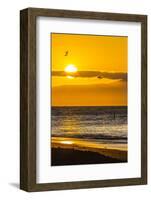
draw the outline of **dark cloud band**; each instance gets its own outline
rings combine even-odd
[[[105,78],[110,79],[120,79],[126,81],[127,81],[127,73],[117,72],[108,72],[92,71],[79,71],[75,73],[69,72],[68,73],[63,71],[52,71],[52,76],[62,76],[62,77],[66,76],[70,76],[84,78],[90,78],[97,77],[99,79]]]

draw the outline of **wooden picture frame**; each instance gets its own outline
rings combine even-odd
[[[20,189],[31,192],[36,191],[59,190],[71,189],[92,188],[115,186],[136,185],[147,184],[147,15],[123,14],[114,13],[92,12],[84,11],[62,10],[49,9],[33,8],[28,8],[20,11],[20,17]],[[106,21],[135,22],[141,22],[141,177],[127,178],[121,179],[99,180],[80,181],[72,182],[44,183],[36,183],[36,20],[38,16],[51,17],[56,17],[76,19],[102,20]]]

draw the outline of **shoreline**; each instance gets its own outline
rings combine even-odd
[[[83,164],[89,164],[108,163],[116,163],[127,162],[127,144],[103,144],[94,142],[90,140],[83,140],[75,138],[56,137],[52,137],[51,140],[51,148],[52,146],[51,153],[51,160],[52,166],[62,165]]]

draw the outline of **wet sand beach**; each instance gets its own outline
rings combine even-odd
[[[75,138],[57,137],[52,137],[51,140],[51,165],[53,166],[66,165],[87,164],[111,163],[116,163],[127,162],[127,144],[118,144],[114,143],[110,144],[104,143],[102,144],[92,140],[83,140]]]

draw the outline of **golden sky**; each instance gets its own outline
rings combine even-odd
[[[108,36],[85,35],[52,33],[51,36],[51,66],[52,88],[52,106],[108,106],[127,105],[127,75],[128,57],[127,53],[128,49],[128,37]]]

